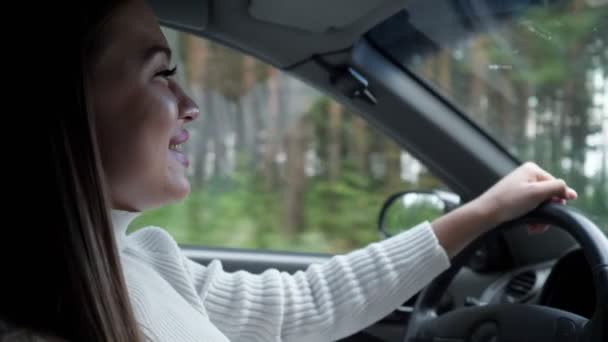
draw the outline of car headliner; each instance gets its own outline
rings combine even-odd
[[[161,23],[166,26],[209,37],[249,53],[279,68],[289,67],[313,55],[344,49],[350,46],[364,33],[380,22],[403,8],[403,0],[302,0],[222,0],[218,1],[206,0],[149,0]]]

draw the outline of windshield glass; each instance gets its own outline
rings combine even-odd
[[[471,118],[520,160],[533,160],[559,177],[563,178],[579,192],[579,199],[571,203],[588,213],[604,230],[608,227],[608,0],[574,0],[570,1],[528,0],[507,1],[493,0],[431,1],[425,0],[407,1],[405,9],[376,27],[367,35],[371,42],[388,57],[434,89]]]

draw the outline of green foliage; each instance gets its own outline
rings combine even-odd
[[[242,173],[228,181],[229,186],[220,192],[209,187],[195,190],[185,201],[145,213],[136,219],[130,227],[130,232],[149,225],[163,226],[179,243],[200,245],[314,252],[329,252],[334,253],[345,252],[377,240],[379,235],[376,226],[377,215],[385,194],[371,189],[368,180],[352,173],[345,173],[335,184],[321,178],[312,179],[305,196],[304,209],[306,225],[294,239],[289,237],[281,226],[282,201],[279,192],[264,192],[257,177]]]
[[[573,68],[577,74],[582,74],[589,65],[591,57],[597,55],[593,49],[584,49],[595,42],[589,40],[606,24],[607,8],[579,10],[575,15],[558,7],[552,11],[542,8],[537,10],[531,10],[507,31],[502,32],[509,40],[510,46],[506,49],[504,40],[493,40],[489,42],[487,47],[491,63],[500,64],[508,64],[518,60],[517,54],[521,51],[525,51],[527,65],[516,65],[512,67],[510,77],[515,81],[525,82],[528,86],[543,88],[559,86],[573,74]]]
[[[431,221],[439,217],[443,214],[443,209],[429,203],[421,202],[414,203],[404,206],[400,201],[394,201],[386,211],[385,218],[383,225],[386,232],[392,236],[408,229],[424,221]]]

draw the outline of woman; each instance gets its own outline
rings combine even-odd
[[[393,310],[449,266],[449,259],[475,238],[498,224],[522,215],[548,199],[575,199],[576,192],[532,163],[528,163],[514,171],[478,198],[431,223],[424,222],[402,234],[291,275],[269,270],[261,275],[224,272],[218,260],[204,267],[185,258],[172,238],[162,229],[151,227],[126,236],[127,225],[138,213],[184,198],[190,190],[185,173],[189,163],[179,148],[189,137],[184,127],[199,116],[199,110],[172,77],[175,71],[170,62],[171,53],[152,12],[142,0],[87,3],[78,16],[75,45],[79,49],[76,62],[66,71],[73,81],[67,105],[61,115],[51,117],[45,135],[50,142],[43,153],[52,169],[48,170],[52,190],[43,194],[53,206],[54,216],[49,219],[31,258],[18,266],[8,284],[13,286],[0,307],[0,317],[5,324],[30,332],[77,341],[134,341],[146,339],[162,341],[328,341],[345,337],[375,322]],[[66,277],[49,283],[42,292],[37,287],[41,275],[22,270],[39,269],[51,279],[60,273]]]

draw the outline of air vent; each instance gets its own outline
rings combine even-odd
[[[520,302],[524,301],[530,297],[536,282],[537,276],[534,271],[527,271],[518,274],[511,279],[505,288],[505,292],[503,296],[503,302],[510,303]]]

